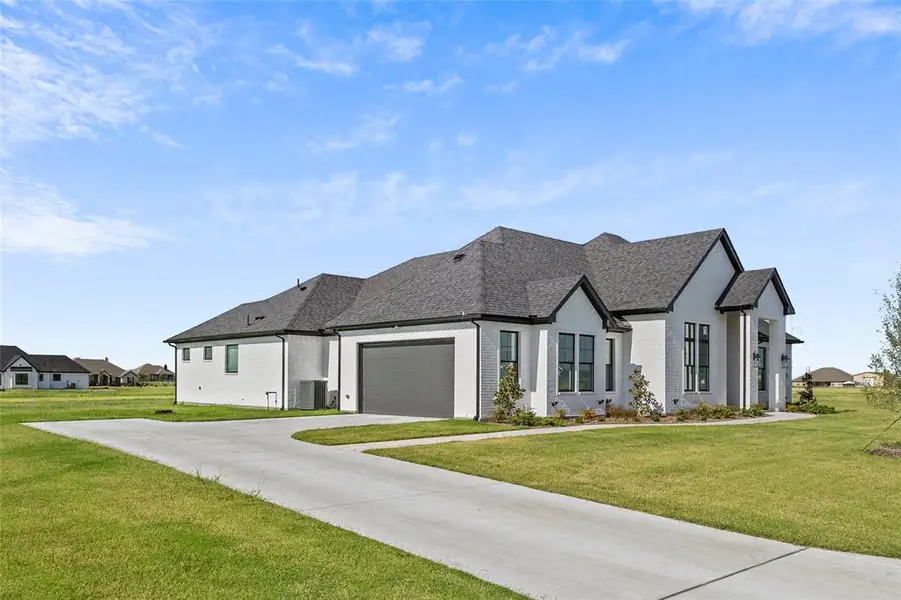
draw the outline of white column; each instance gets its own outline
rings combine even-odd
[[[785,381],[786,373],[782,365],[782,355],[786,353],[785,330],[785,323],[784,319],[769,319],[769,339],[770,354],[768,367],[769,376],[770,404],[771,410],[784,411],[786,402],[786,390]]]

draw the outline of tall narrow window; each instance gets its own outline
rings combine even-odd
[[[710,392],[709,370],[710,362],[709,348],[710,326],[703,324],[699,324],[698,355],[698,390],[702,392]]]
[[[579,375],[578,380],[579,384],[578,391],[594,391],[594,374],[595,362],[594,358],[595,350],[595,340],[594,336],[588,335],[579,335]]]
[[[615,371],[615,358],[614,354],[615,346],[615,340],[609,337],[606,341],[605,366],[605,391],[611,392],[616,390]]]
[[[503,378],[508,369],[512,369],[518,379],[520,375],[519,366],[519,333],[510,331],[500,331],[500,371],[499,376]]]
[[[187,347],[186,347],[182,349],[182,359],[185,363],[186,362],[190,361],[190,353],[191,349]]]
[[[238,345],[226,345],[226,367],[225,369],[226,373],[238,373]]]
[[[696,342],[696,324],[687,322],[684,325],[684,391],[695,391],[696,387],[695,350]]]
[[[758,347],[758,391],[767,391],[767,347]]]
[[[575,335],[563,333],[559,334],[558,351],[558,392],[570,392],[574,391],[574,370],[575,348]]]
[[[205,346],[203,349],[203,360],[207,361],[213,359],[213,347],[211,346]]]

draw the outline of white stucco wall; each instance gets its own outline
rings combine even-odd
[[[784,312],[784,306],[772,282],[770,282],[766,287],[759,300],[757,308],[755,310],[758,317],[765,318],[785,319]]]
[[[511,331],[519,333],[519,369],[520,385],[526,390],[519,405],[528,408],[533,408],[538,413],[546,408],[547,390],[538,387],[538,356],[540,332],[533,326],[522,324],[504,323],[489,321],[479,321],[481,336],[480,350],[481,354],[481,386],[482,416],[489,416],[493,410],[493,400],[500,378],[500,331]]]
[[[182,403],[221,404],[261,407],[278,408],[281,402],[282,384],[282,341],[275,336],[177,344],[177,402]],[[230,344],[238,344],[238,373],[226,373],[226,347]],[[203,346],[213,346],[212,360],[203,360]],[[187,362],[182,360],[183,347],[191,347],[191,359]]]
[[[329,342],[330,338],[321,336],[285,335],[286,343],[287,384],[286,389],[287,397],[296,399],[299,392],[300,381],[327,380],[329,363]]]
[[[6,371],[2,372],[2,385],[3,389],[23,389],[36,388],[38,383],[38,375],[31,367],[31,366],[24,358],[19,358],[8,366]],[[18,373],[27,373],[29,378],[29,383],[26,385],[15,385],[15,374]],[[26,371],[15,371],[9,370],[13,367],[28,368],[32,370]]]
[[[458,418],[475,418],[478,387],[476,372],[476,327],[472,322],[464,321],[457,323],[351,331],[341,332],[340,383],[340,406],[343,411],[358,411],[358,345],[365,343],[422,340],[440,338],[453,338],[455,347],[454,356],[455,383],[454,394],[454,416]]]
[[[666,315],[666,388],[664,410],[669,413],[678,408],[694,406],[703,401],[712,404],[725,404],[727,399],[727,345],[727,317],[714,308],[716,302],[736,272],[722,243],[718,243],[711,251],[676,301],[672,311]],[[686,322],[710,325],[710,392],[693,391],[685,392],[684,369],[684,326]],[[697,355],[698,343],[695,347],[695,363],[697,372]]]
[[[589,408],[603,413],[605,394],[604,389],[604,353],[606,333],[601,316],[596,311],[582,290],[578,288],[558,312],[555,321],[548,329],[547,342],[548,367],[547,374],[549,383],[553,382],[553,391],[548,395],[545,414],[550,414],[557,409],[566,408],[571,415]],[[561,392],[557,389],[558,375],[558,342],[560,333],[575,334],[575,374],[576,392]],[[578,336],[581,334],[594,336],[595,345],[594,368],[594,389],[590,391],[578,391]]]
[[[634,369],[640,370],[648,380],[650,390],[661,405],[666,395],[666,314],[649,314],[645,315],[632,315],[627,317],[633,331],[623,337],[623,356],[620,362],[624,380],[628,382],[628,377]],[[628,384],[619,399],[618,403],[624,406],[632,399],[628,395]]]
[[[40,389],[68,389],[70,384],[74,385],[74,389],[85,389],[89,387],[89,383],[90,373],[59,373],[60,381],[53,381],[53,373],[42,373],[37,376],[38,382],[37,387]],[[42,379],[40,375],[44,375]]]

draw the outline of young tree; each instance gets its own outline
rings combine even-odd
[[[520,387],[517,375],[515,369],[511,366],[507,366],[504,374],[500,379],[497,391],[494,396],[494,419],[500,422],[508,420],[516,408],[519,400],[523,397],[525,390]]]
[[[890,290],[882,295],[880,311],[881,320],[880,327],[881,342],[879,350],[871,356],[869,367],[882,377],[882,385],[875,385],[864,388],[865,397],[872,406],[901,413],[901,269],[890,279]]]
[[[799,393],[799,404],[804,405],[812,405],[817,403],[814,391],[814,387],[812,374],[807,370],[802,377],[803,388]]]
[[[635,369],[629,376],[630,386],[629,393],[632,397],[628,405],[636,410],[637,414],[641,417],[647,418],[662,412],[662,407],[656,400],[654,395],[651,391],[649,381],[639,369]]]

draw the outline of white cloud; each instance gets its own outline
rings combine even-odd
[[[387,54],[387,59],[404,62],[412,60],[422,54],[426,36],[432,27],[427,23],[421,23],[407,24],[395,23],[391,25],[379,25],[369,30],[366,37],[370,43],[383,49]]]
[[[443,80],[439,81],[428,79],[416,81],[409,81],[400,85],[399,88],[412,93],[419,93],[427,95],[440,95],[449,91],[463,82],[463,80],[455,75],[446,76]],[[393,89],[399,86],[389,85],[384,89]]]
[[[4,251],[11,252],[43,254],[59,257],[79,257],[117,250],[147,246],[152,241],[166,238],[159,231],[127,219],[81,213],[76,205],[62,197],[56,188],[50,185],[14,175],[4,169],[0,169],[0,196],[3,200],[0,216],[0,239]]]
[[[470,133],[462,132],[457,135],[456,141],[458,146],[463,147],[471,147],[476,145],[478,141],[477,135]]]
[[[364,115],[361,123],[356,129],[345,136],[330,139],[323,142],[314,142],[307,145],[312,149],[318,151],[327,151],[348,150],[363,146],[374,146],[386,144],[394,139],[396,127],[399,121],[398,116],[388,115]]]
[[[517,89],[518,85],[515,81],[510,81],[503,84],[492,84],[487,86],[488,91],[496,93],[507,94],[513,93]]]
[[[13,144],[57,138],[95,138],[104,131],[137,124],[148,113],[159,108],[161,99],[185,88],[188,82],[199,77],[193,69],[195,59],[216,41],[213,30],[195,22],[185,6],[177,5],[161,10],[136,10],[131,6],[103,5],[100,13],[87,13],[74,4],[40,5],[25,3],[5,13],[0,38],[0,83],[4,92],[0,97],[0,131],[5,143]]]
[[[738,33],[742,41],[748,43],[762,43],[778,37],[785,37],[833,34],[843,41],[852,42],[871,37],[894,36],[901,34],[901,5],[870,0],[754,0],[743,2],[724,0],[657,0],[662,4],[673,3],[694,15],[719,17],[726,20]]]
[[[588,33],[580,30],[565,35],[545,25],[538,34],[528,37],[518,34],[511,35],[501,42],[489,43],[484,49],[485,54],[511,58],[519,63],[522,69],[529,71],[547,70],[556,67],[562,60],[569,59],[584,62],[611,64],[620,59],[630,42],[624,39],[611,42],[593,43],[588,40]]]
[[[183,149],[183,145],[170,137],[147,126],[140,126],[139,131],[149,136],[151,139],[160,144],[169,147]]]

